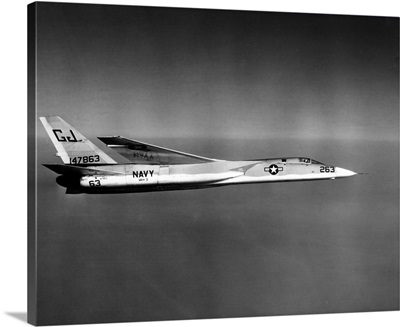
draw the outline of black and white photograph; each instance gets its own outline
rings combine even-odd
[[[28,322],[35,325],[84,324],[394,311],[399,310],[399,17],[387,16],[329,14],[130,5],[36,2],[28,6]]]

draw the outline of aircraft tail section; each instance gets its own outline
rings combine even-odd
[[[106,154],[79,132],[58,116],[54,116],[50,117],[39,117],[46,131],[57,150],[56,155],[60,157],[64,164],[82,165],[99,164],[114,164],[118,163]]]

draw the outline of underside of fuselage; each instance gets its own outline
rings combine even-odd
[[[148,186],[144,185],[140,186],[122,187],[113,187],[107,188],[103,187],[95,188],[80,187],[79,185],[72,185],[68,186],[57,183],[61,186],[66,187],[66,194],[112,194],[137,193],[156,192],[169,191],[192,190],[223,186],[225,185],[201,184],[189,184],[181,185],[177,184],[163,185],[156,185]],[[61,176],[65,178],[70,178],[65,176]]]

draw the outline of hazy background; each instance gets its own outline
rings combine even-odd
[[[40,4],[38,8],[37,115],[59,115],[104,149],[94,138],[101,135],[122,135],[209,157],[239,159],[285,156],[309,156],[326,163],[369,174],[335,181],[237,186],[205,190],[123,195],[65,195],[65,190],[54,182],[56,175],[39,164],[57,162],[55,151],[42,126],[38,126],[38,323],[59,323],[146,320],[398,309],[398,192],[399,147],[398,19],[386,18],[166,9],[132,7]]]

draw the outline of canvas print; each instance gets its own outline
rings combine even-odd
[[[122,322],[399,310],[399,18],[218,10],[37,2],[28,6],[28,212],[28,321],[35,325]]]

